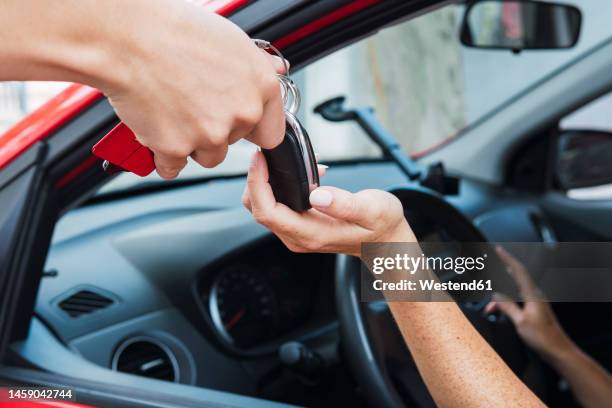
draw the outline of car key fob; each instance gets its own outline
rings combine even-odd
[[[295,211],[302,212],[310,209],[309,195],[312,190],[319,186],[318,169],[313,149],[306,131],[294,115],[286,111],[286,130],[284,138],[280,145],[272,149],[261,149],[266,160],[269,173],[269,182],[272,188],[276,201],[286,205]]]

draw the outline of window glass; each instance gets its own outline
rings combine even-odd
[[[336,159],[379,155],[378,149],[351,124],[341,125],[327,122],[313,113],[314,106],[331,97],[342,95],[347,97],[347,106],[372,106],[378,118],[400,141],[406,150],[413,153],[426,149],[451,137],[466,125],[462,52],[457,36],[457,29],[459,16],[457,6],[449,6],[415,19],[382,30],[376,34],[322,59],[310,65],[300,72],[297,79],[304,94],[303,122],[306,126],[323,158]]]
[[[407,152],[412,154],[425,151],[455,137],[471,125],[492,114],[515,96],[519,95],[612,36],[612,30],[606,22],[612,19],[612,2],[603,7],[599,0],[583,0],[579,5],[583,15],[583,26],[578,43],[574,48],[555,50],[530,50],[517,54],[504,50],[478,49],[464,47],[460,44],[458,33],[464,7],[460,5],[449,5],[416,18],[381,30],[372,36],[334,53],[306,67],[296,76],[305,100],[302,118],[323,160],[377,155],[378,151],[354,126],[326,122],[311,111],[315,105],[333,96],[346,95],[348,106],[373,106],[378,118],[399,140]]]
[[[612,132],[612,104],[612,94],[607,94],[591,102],[563,118],[560,122],[560,128],[564,130],[577,129],[599,130],[608,132]]]
[[[593,130],[607,132],[612,134],[612,104],[612,93],[603,96],[591,102],[572,113],[568,115],[560,121],[560,128],[563,130]],[[608,184],[599,186],[571,189],[566,192],[568,197],[579,200],[599,200],[612,199],[612,184]]]
[[[582,0],[577,6],[582,10],[583,25],[578,43],[572,49],[552,50],[530,50],[515,54],[506,50],[483,50],[463,47],[459,42],[458,31],[464,8],[460,5],[448,5],[420,16],[382,29],[373,35],[330,54],[294,73],[294,78],[303,93],[303,105],[299,115],[310,135],[321,162],[332,162],[336,160],[380,157],[379,149],[352,123],[330,123],[315,115],[311,110],[318,104],[331,97],[342,95],[347,96],[347,106],[372,106],[384,126],[397,137],[407,152],[414,154],[428,150],[455,137],[481,119],[493,114],[512,98],[524,92],[564,66],[610,38],[612,31],[608,22],[612,20],[612,3],[598,0]],[[53,87],[62,85],[44,83],[2,84],[0,100],[4,128],[54,93]],[[215,169],[204,169],[191,162],[181,174],[183,178],[242,173],[247,170],[249,159],[255,147],[242,140],[230,148],[227,160]],[[106,191],[141,183],[142,179],[130,174],[123,174],[105,187]],[[159,180],[153,173],[147,180]]]

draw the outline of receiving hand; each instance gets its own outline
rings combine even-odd
[[[490,313],[498,309],[513,322],[520,337],[532,348],[546,357],[554,356],[572,344],[557,320],[549,303],[532,299],[543,299],[542,295],[536,287],[524,265],[515,258],[503,248],[496,247],[497,253],[506,266],[508,272],[516,283],[523,298],[526,299],[522,307],[504,295],[495,294],[492,301],[485,308],[485,313]]]
[[[243,195],[243,204],[253,215],[257,222],[265,226],[275,233],[288,248],[295,252],[314,252],[343,253],[357,256],[361,256],[361,243],[366,242],[416,242],[416,239],[404,217],[403,207],[398,199],[392,194],[379,190],[364,190],[354,194],[334,187],[319,187],[310,193],[310,202],[313,208],[303,213],[298,213],[275,200],[268,178],[268,171],[265,159],[261,152],[257,152],[253,157],[249,170],[246,189]]]

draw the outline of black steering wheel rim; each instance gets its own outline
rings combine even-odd
[[[357,258],[339,254],[336,263],[335,278],[336,304],[340,327],[343,351],[347,357],[347,361],[371,405],[379,407],[397,408],[406,406],[406,398],[399,393],[387,370],[386,365],[373,346],[367,323],[363,315],[363,305],[360,299],[360,279],[361,261]],[[426,211],[428,215],[436,217],[438,222],[457,238],[467,242],[487,242],[486,238],[474,225],[471,221],[439,194],[431,190],[419,186],[392,188],[390,192],[398,197],[404,206],[404,210]]]

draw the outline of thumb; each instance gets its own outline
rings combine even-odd
[[[310,202],[313,208],[334,218],[342,220],[359,225],[365,228],[369,228],[377,216],[375,212],[378,207],[376,200],[367,199],[367,195],[359,194],[354,194],[348,191],[329,186],[325,186],[313,190],[310,195]]]

